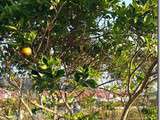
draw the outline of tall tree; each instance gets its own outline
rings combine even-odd
[[[19,0],[15,1],[9,0],[2,0],[0,3],[0,34],[1,36],[0,41],[1,45],[0,54],[0,63],[2,66],[0,69],[2,74],[9,74],[10,76],[16,71],[11,68],[16,67],[20,74],[24,71],[28,72],[34,82],[34,89],[40,92],[47,90],[54,92],[58,90],[68,91],[68,87],[73,90],[78,89],[87,89],[85,88],[95,89],[99,86],[97,81],[100,76],[100,73],[107,71],[113,74],[115,81],[120,80],[122,86],[121,91],[128,100],[125,105],[121,120],[126,120],[130,108],[135,101],[152,81],[157,79],[153,77],[157,74],[157,24],[157,0],[133,0],[131,5],[127,6],[123,3],[120,3],[119,0],[43,0]],[[27,57],[22,54],[21,49],[26,48],[32,48],[32,52]],[[115,84],[114,89],[110,89],[114,92],[119,92],[118,84]],[[69,109],[68,104],[65,106]],[[61,79],[65,77],[65,81]]]

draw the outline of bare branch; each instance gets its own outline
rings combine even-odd
[[[142,60],[137,66],[131,73],[129,72],[130,73],[128,77],[128,87],[127,85],[128,89],[129,97],[131,97],[130,89],[131,79],[132,75],[144,64],[147,59],[147,58],[151,56],[151,54],[149,55]]]
[[[131,77],[131,71],[132,63],[136,55],[139,53],[140,49],[141,48],[139,48],[132,57],[130,63],[129,62],[128,75],[128,80],[127,87],[127,91],[130,97],[130,91]],[[136,50],[137,48],[139,46],[136,46]]]
[[[140,83],[134,91],[133,94],[134,96],[138,96],[143,90],[146,86],[148,81],[151,76],[152,71],[156,64],[157,64],[157,60],[156,58],[149,68],[146,74],[145,73],[145,77],[141,84]],[[138,89],[138,93],[137,91]]]
[[[20,99],[21,101],[28,111],[32,119],[33,120],[34,120],[32,112],[30,108],[29,107],[21,97]]]
[[[32,104],[47,111],[48,112],[52,112],[50,113],[57,114],[58,116],[62,116],[60,113],[56,112],[53,110],[46,107],[42,106],[35,101],[30,101],[31,103]]]
[[[107,81],[101,84],[96,86],[97,87],[99,87],[112,82],[117,81],[115,80],[109,80],[111,81]]]

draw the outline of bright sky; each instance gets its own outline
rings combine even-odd
[[[133,0],[122,0],[125,1],[126,5],[130,4],[132,1]]]

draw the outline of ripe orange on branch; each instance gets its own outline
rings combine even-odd
[[[20,52],[23,56],[28,56],[32,55],[32,49],[29,47],[25,47],[21,49]]]

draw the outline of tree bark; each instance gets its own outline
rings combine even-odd
[[[127,118],[128,113],[130,109],[130,108],[135,101],[138,97],[143,91],[145,88],[147,84],[147,80],[145,80],[142,85],[142,86],[139,91],[137,91],[134,95],[133,93],[132,97],[130,97],[124,108],[122,115],[120,120],[126,120]]]
[[[130,99],[125,106],[120,120],[126,120],[127,118],[128,113],[130,109],[130,108],[134,102],[136,100],[134,99]]]
[[[143,91],[144,88],[142,88],[134,94],[128,101],[125,106],[120,120],[126,120],[127,118],[128,113],[130,109],[130,108],[135,101],[138,97]]]
[[[148,83],[148,81],[151,75],[152,71],[154,67],[157,63],[157,59],[151,64],[150,68],[149,68],[147,73],[146,74],[144,81],[143,80],[142,84],[140,84],[138,88],[140,89],[137,91],[136,92],[137,89],[134,91],[132,95],[129,99],[125,106],[120,120],[126,120],[127,118],[128,113],[130,109],[130,108],[135,101],[138,97],[143,91],[146,87]]]

